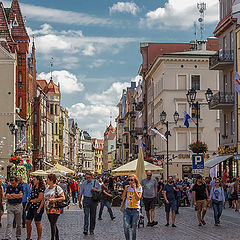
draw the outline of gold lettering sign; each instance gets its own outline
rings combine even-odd
[[[190,155],[190,154],[179,154],[178,157],[180,159],[184,159],[192,157]]]
[[[226,147],[228,146],[220,146],[218,149],[218,154],[228,154],[231,153],[229,154],[234,153],[236,152],[236,147],[234,146]]]

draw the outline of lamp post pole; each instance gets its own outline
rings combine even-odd
[[[168,130],[169,126],[169,122],[167,120],[166,124],[167,132],[166,136],[167,142],[166,140],[167,144],[167,180],[169,176],[169,128]]]
[[[196,108],[197,114],[196,113],[197,120],[196,121],[197,135],[197,143],[199,140],[199,103],[197,100],[196,104]]]

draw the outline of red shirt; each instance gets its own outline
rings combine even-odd
[[[74,183],[71,183],[70,186],[71,191],[77,191],[78,187],[78,184]]]

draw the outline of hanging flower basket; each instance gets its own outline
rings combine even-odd
[[[25,166],[23,166],[13,165],[10,169],[10,176],[21,176],[24,182],[27,182],[27,171]]]
[[[17,165],[18,165],[23,162],[23,159],[19,156],[12,156],[9,160],[9,162],[14,164]]]
[[[195,142],[189,145],[189,149],[194,153],[206,153],[208,150],[207,144],[203,142],[199,141],[197,142]]]

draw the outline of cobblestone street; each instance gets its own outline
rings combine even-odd
[[[223,239],[228,240],[228,239],[235,240],[239,239],[240,231],[240,226],[239,222],[240,218],[240,214],[234,212],[233,210],[229,209],[224,210],[221,227],[214,227],[212,208],[208,210],[206,218],[207,225],[202,227],[198,227],[197,224],[196,212],[191,208],[181,208],[176,222],[177,228],[165,227],[165,217],[163,208],[156,208],[156,220],[160,222],[156,227],[150,227],[140,228],[138,234],[138,240],[149,239],[153,240],[157,239],[166,240],[164,239],[173,240],[179,239],[190,240],[219,240]],[[119,210],[119,208],[114,208],[113,210],[116,216],[116,220],[111,221],[105,209],[102,221],[97,221],[95,236],[83,236],[82,232],[83,224],[83,211],[79,210],[77,206],[71,206],[70,209],[65,211],[63,215],[59,218],[58,225],[60,232],[60,239],[76,240],[79,239],[110,240],[110,239],[119,240],[124,239],[122,224],[122,214]],[[50,227],[45,214],[42,221],[43,225],[43,240],[50,240]],[[1,239],[4,235],[6,223],[6,213],[3,218],[3,227],[0,232]],[[33,232],[32,239],[36,239],[35,225]],[[22,239],[25,239],[26,230],[24,228]],[[15,240],[15,232],[13,235]]]

